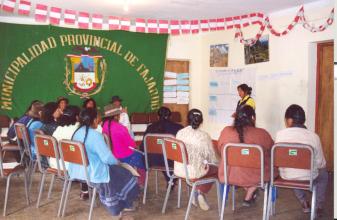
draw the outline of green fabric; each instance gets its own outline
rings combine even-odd
[[[123,100],[122,105],[128,107],[129,113],[136,112],[148,112],[157,110],[162,103],[163,75],[166,55],[167,39],[168,35],[149,34],[120,31],[108,31],[72,29],[49,26],[24,25],[0,23],[0,40],[1,44],[0,57],[1,90],[0,99],[0,114],[5,114],[16,118],[24,113],[32,100],[40,100],[44,102],[55,101],[57,97],[64,96],[68,98],[71,104],[82,105],[84,93],[74,89],[72,82],[66,80],[66,67],[68,66],[68,77],[72,76],[71,65],[71,58],[66,55],[79,55],[84,54],[102,56],[98,58],[97,77],[99,81],[96,88],[88,92],[88,94],[97,93],[90,96],[95,99],[102,112],[103,106],[108,104],[112,95],[119,95]],[[102,85],[103,70],[106,66],[105,77]],[[72,90],[66,88],[68,83]],[[132,60],[130,54],[136,57]],[[90,48],[87,53],[85,47]],[[73,95],[72,91],[78,93]],[[41,54],[37,55],[42,50]]]

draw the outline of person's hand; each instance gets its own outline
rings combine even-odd
[[[123,108],[122,109],[121,111],[124,113],[127,113],[127,107]]]

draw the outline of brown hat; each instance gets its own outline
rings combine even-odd
[[[31,108],[28,112],[27,115],[34,118],[40,118],[40,112],[42,112],[43,108],[43,103],[39,102],[36,102],[32,104]]]
[[[121,114],[123,112],[120,110],[121,109],[117,107],[112,104],[108,104],[110,105],[104,106],[104,116],[102,117],[109,117]]]

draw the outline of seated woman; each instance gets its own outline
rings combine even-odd
[[[148,126],[144,134],[144,138],[146,134],[154,133],[161,134],[171,134],[175,136],[179,130],[183,128],[183,126],[179,124],[175,123],[170,120],[171,112],[169,108],[165,107],[161,107],[158,111],[157,113],[159,118],[159,121],[153,123]],[[154,154],[149,154],[148,156],[150,165],[155,166],[160,166],[164,167],[165,166],[162,155]],[[167,182],[169,181],[169,179],[165,171],[162,172]],[[142,143],[140,146],[140,150],[144,151],[144,139]],[[169,166],[173,168],[173,161],[169,160]]]
[[[204,161],[206,160],[210,163],[216,163],[217,160],[213,146],[212,140],[208,133],[205,132],[200,129],[199,128],[203,121],[203,116],[201,111],[197,109],[191,109],[188,114],[188,120],[189,126],[177,132],[176,138],[184,142],[185,144],[188,156],[189,164],[187,167],[189,176],[189,178],[194,179],[200,178],[204,176],[212,176],[217,177],[218,168],[214,166],[205,165]],[[199,205],[202,210],[209,210],[210,208],[206,200],[205,196],[210,190],[212,186],[212,183],[199,186],[197,186],[197,193],[193,199],[193,203],[196,207],[197,205],[196,199],[198,201]],[[174,162],[174,174],[180,177],[186,177],[184,165],[178,162]]]
[[[60,116],[60,114],[58,110],[58,104],[54,102],[49,102],[44,105],[44,108],[43,113],[41,119],[43,125],[41,128],[42,131],[47,135],[52,135],[58,125],[57,121]]]
[[[266,181],[270,181],[270,150],[274,143],[269,133],[265,129],[255,127],[255,120],[256,118],[254,109],[250,106],[246,105],[248,106],[244,106],[238,110],[234,122],[234,126],[225,127],[222,131],[218,141],[218,148],[220,155],[222,155],[223,149],[226,144],[231,143],[236,143],[255,144],[259,145],[263,148],[264,152],[264,165],[265,169],[264,173],[264,177]],[[242,187],[246,190],[246,194],[244,199],[243,206],[249,207],[254,201],[256,197],[256,193],[255,193],[257,189],[256,185],[260,184],[260,169],[250,168],[236,167],[228,166],[228,179],[231,184]],[[223,159],[222,157],[219,169],[219,178],[220,182],[224,182],[224,174]]]
[[[58,112],[60,115],[63,114],[64,109],[66,108],[69,103],[69,100],[66,98],[62,96],[61,96],[57,98]]]
[[[126,127],[119,123],[119,117],[121,113],[120,109],[111,104],[104,107],[103,129],[103,133],[107,134],[110,138],[112,149],[113,155],[122,162],[127,163],[136,168],[140,175],[139,182],[142,185],[144,185],[145,177],[145,166],[143,158],[143,155],[138,152],[131,149],[136,147],[136,143],[131,137]]]
[[[96,102],[93,98],[90,98],[86,99],[83,103],[82,108],[92,108],[97,109]]]
[[[84,143],[89,162],[89,168],[88,170],[91,183],[98,188],[99,196],[102,203],[113,216],[118,216],[125,209],[132,208],[132,202],[138,198],[139,188],[137,184],[137,178],[135,177],[127,170],[118,165],[118,161],[112,154],[104,140],[103,135],[95,130],[97,125],[97,111],[94,109],[83,109],[80,114],[79,118],[80,122],[80,126],[74,133],[72,140]],[[70,162],[68,170],[71,178],[81,180],[86,180],[85,176],[84,167]]]
[[[29,134],[30,142],[30,147],[33,159],[36,160],[36,154],[34,136],[35,138],[35,131],[43,126],[43,124],[41,121],[41,116],[43,113],[41,112],[45,109],[44,108],[42,103],[35,103],[34,105],[33,103],[31,110],[29,111],[29,115],[30,115],[32,119],[26,126],[27,126],[27,130]]]
[[[76,106],[67,106],[65,110],[64,108],[63,114],[59,117],[58,121],[58,125],[52,136],[58,141],[62,139],[71,139],[72,136],[76,130],[79,126],[78,117],[80,112],[80,108]],[[49,161],[50,167],[55,168],[57,168],[55,159],[51,158]],[[63,169],[65,168],[61,167],[59,168]],[[62,164],[59,165],[62,166]]]

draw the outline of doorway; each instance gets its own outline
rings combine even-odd
[[[316,110],[315,131],[319,136],[321,140],[322,145],[325,158],[327,162],[327,167],[328,171],[333,171],[333,162],[334,134],[334,69],[334,46],[333,42],[326,42],[322,43],[317,43],[317,66],[316,89]]]

